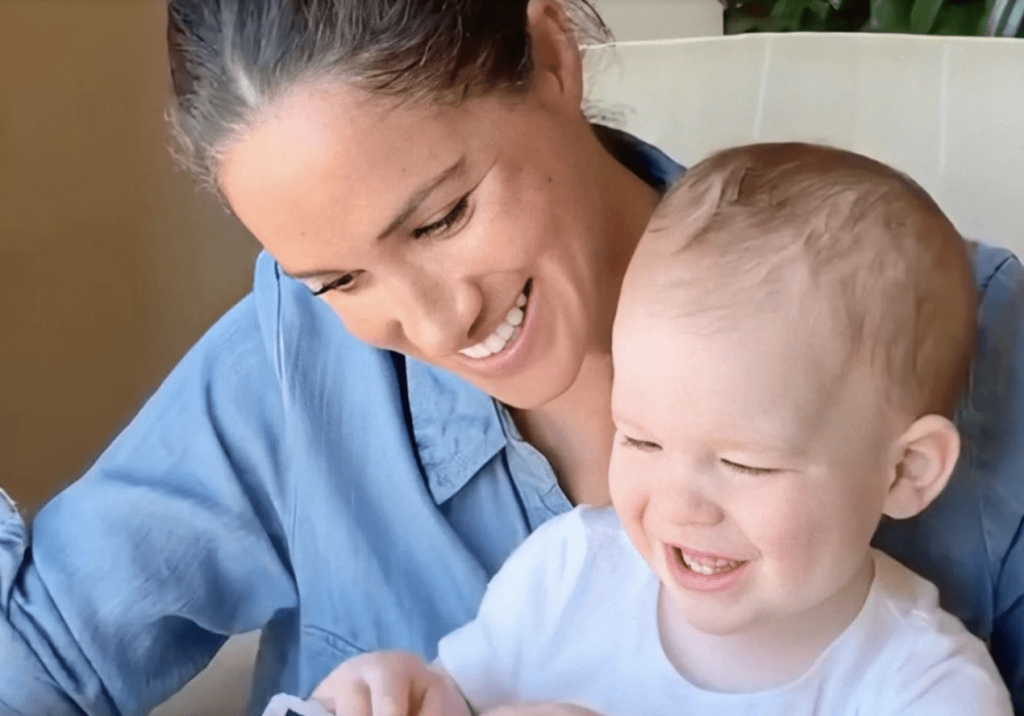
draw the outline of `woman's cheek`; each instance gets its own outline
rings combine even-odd
[[[351,304],[357,303],[350,296],[338,295],[325,297],[328,304],[350,334],[358,340],[376,348],[396,351],[412,356],[411,349],[403,339],[400,323],[379,311],[363,311]]]

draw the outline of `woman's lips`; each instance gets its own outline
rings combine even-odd
[[[665,552],[665,561],[673,581],[683,588],[691,591],[706,592],[726,590],[735,585],[745,574],[750,563],[746,561],[733,559],[728,557],[666,544],[664,548]]]
[[[535,322],[536,308],[538,302],[537,291],[531,280],[527,282],[514,307],[507,313],[506,318],[488,338],[474,346],[459,351],[463,363],[477,373],[498,373],[508,370],[525,351],[532,333],[531,328]],[[478,348],[486,348],[486,342],[494,339],[496,335],[506,343],[496,352],[478,357]],[[507,323],[513,331],[506,337],[500,333],[508,330],[501,327]],[[517,317],[517,312],[523,315]],[[513,324],[518,321],[518,326]]]

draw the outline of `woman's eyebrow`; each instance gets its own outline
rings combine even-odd
[[[453,164],[433,178],[411,196],[402,209],[383,231],[378,235],[377,240],[386,238],[407,222],[425,200],[438,188],[445,183],[464,171],[467,159],[463,156]]]

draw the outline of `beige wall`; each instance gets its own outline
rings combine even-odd
[[[30,511],[61,486],[79,475],[207,326],[248,289],[255,243],[211,197],[199,194],[170,161],[163,115],[167,86],[164,47],[164,0],[1,0],[0,5],[0,485]]]

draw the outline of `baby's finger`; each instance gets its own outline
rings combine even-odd
[[[470,716],[468,704],[456,688],[443,679],[439,679],[437,683],[430,686],[426,691],[423,697],[421,706],[416,716]]]
[[[370,687],[363,680],[345,679],[331,680],[330,678],[319,685],[310,697],[331,713],[337,716],[376,716],[372,708]]]
[[[397,674],[386,672],[375,674],[369,683],[370,700],[372,709],[372,716],[412,716],[410,698],[413,685],[413,681],[407,672],[402,671]],[[340,713],[336,716],[348,716]]]

